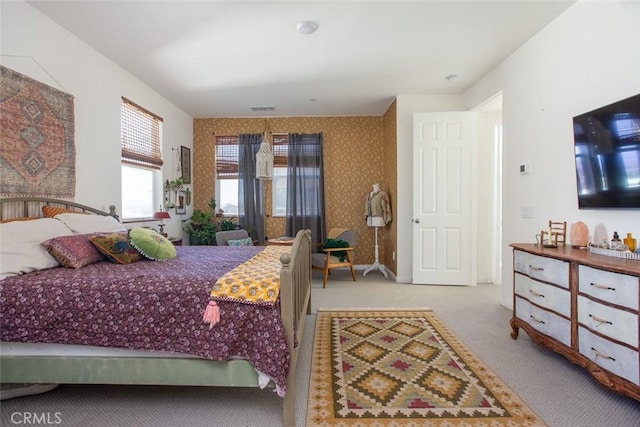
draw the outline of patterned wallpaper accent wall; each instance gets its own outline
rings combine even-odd
[[[234,135],[242,133],[262,133],[265,129],[265,121],[271,133],[323,133],[325,188],[327,228],[352,228],[359,234],[355,260],[355,264],[372,264],[374,259],[374,233],[366,224],[364,212],[366,198],[376,181],[391,194],[389,187],[395,184],[395,175],[390,168],[395,169],[395,146],[386,148],[385,144],[394,144],[395,137],[384,136],[392,131],[385,131],[385,126],[391,126],[395,123],[395,113],[386,113],[394,117],[385,119],[381,117],[287,117],[265,118],[206,118],[194,119],[193,163],[193,189],[195,209],[206,209],[207,203],[214,195],[214,135]],[[267,236],[271,238],[284,235],[284,217],[268,217],[266,227]],[[379,257],[381,263],[390,266],[391,254],[386,249],[396,244],[381,245],[379,233],[380,252]],[[271,211],[271,184],[267,181],[265,188],[266,210]],[[389,161],[393,162],[393,166],[388,166]]]

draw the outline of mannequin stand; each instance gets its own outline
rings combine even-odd
[[[379,262],[379,256],[378,233],[378,228],[380,227],[375,227],[375,260],[372,266],[366,270],[363,274],[364,277],[365,275],[371,271],[378,269],[384,276],[386,278],[388,278],[388,274],[385,269]]]

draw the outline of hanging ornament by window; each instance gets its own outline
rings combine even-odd
[[[269,135],[265,132],[258,152],[256,155],[256,178],[263,180],[271,180],[273,175],[274,155],[267,137]]]

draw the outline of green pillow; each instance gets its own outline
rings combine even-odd
[[[141,260],[143,258],[136,249],[130,245],[128,236],[126,232],[115,232],[117,233],[102,234],[98,234],[88,238],[93,245],[112,262],[122,264],[127,264]]]
[[[134,247],[145,257],[157,261],[162,261],[176,257],[177,254],[174,245],[165,237],[150,229],[144,228],[133,228],[129,233],[131,244]]]
[[[350,244],[344,240],[334,239],[326,239],[323,245],[323,248],[345,248],[350,246]],[[339,258],[340,262],[344,262],[346,255],[346,251],[337,251],[332,253],[333,256]]]

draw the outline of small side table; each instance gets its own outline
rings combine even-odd
[[[168,237],[168,240],[175,246],[181,246],[182,244],[182,238],[174,237]]]
[[[273,238],[268,240],[267,243],[269,245],[291,246],[292,246],[295,239],[291,237],[280,237],[278,238]]]

